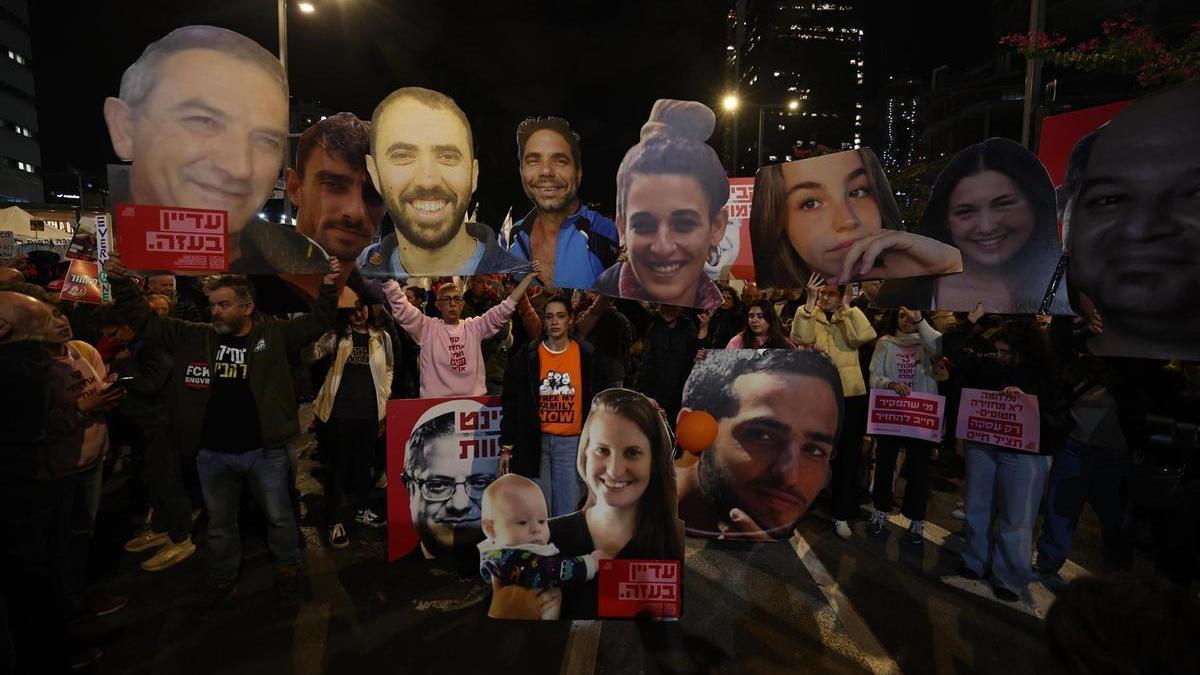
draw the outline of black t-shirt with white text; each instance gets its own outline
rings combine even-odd
[[[378,418],[378,412],[374,379],[370,369],[369,334],[352,331],[353,344],[343,370],[330,416],[337,419],[373,420]]]
[[[200,447],[214,452],[239,453],[251,451],[262,447],[261,428],[257,407],[248,379],[248,355],[247,336],[222,336],[212,366],[210,395],[206,411]]]

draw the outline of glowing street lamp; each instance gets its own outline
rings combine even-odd
[[[315,6],[310,2],[300,2],[297,6],[299,10],[303,13],[307,14],[311,14],[315,12]]]
[[[791,99],[787,104],[787,109],[790,111],[797,111],[799,108],[799,101],[795,99]]]
[[[722,107],[728,112],[732,112],[736,111],[739,105],[739,100],[737,96],[733,94],[727,94],[722,100]]]

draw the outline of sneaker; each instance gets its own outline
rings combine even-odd
[[[108,616],[114,614],[127,606],[129,602],[129,597],[120,595],[103,595],[91,598],[87,605],[88,611],[94,616],[98,618]]]
[[[128,552],[135,553],[141,552],[162,546],[169,542],[169,536],[167,532],[155,532],[148,526],[141,529],[129,540],[124,545],[124,550]]]
[[[1019,598],[1018,594],[1012,590],[993,582],[992,587],[993,593],[997,599],[1006,602],[1016,602]]]
[[[363,525],[374,528],[380,528],[386,526],[387,522],[386,518],[376,513],[371,508],[356,509],[354,520]]]
[[[923,533],[925,524],[923,520],[912,520],[906,532],[906,538],[908,542],[919,545],[924,543]]]
[[[874,535],[880,535],[884,533],[886,528],[886,514],[882,511],[876,510],[872,512],[867,525],[868,532]]]
[[[343,549],[349,546],[349,542],[344,526],[340,521],[329,528],[328,539],[330,546],[336,549]]]
[[[982,575],[976,572],[965,564],[960,565],[958,569],[958,575],[970,580],[978,580],[982,579]]]
[[[279,566],[275,572],[275,582],[276,604],[279,609],[293,609],[299,605],[299,568],[292,566]]]
[[[92,646],[81,649],[71,656],[71,670],[80,670],[88,667],[97,662],[105,654],[100,647]]]
[[[220,604],[233,595],[235,588],[235,584],[232,580],[222,582],[211,582],[203,589],[198,606],[193,617],[198,621],[206,621]]]
[[[381,471],[379,475],[374,484],[376,489],[386,489],[388,484],[386,471]]]
[[[965,520],[965,513],[962,508],[958,508],[953,510],[951,514],[954,519],[961,520]]]
[[[850,539],[852,535],[852,531],[846,520],[834,520],[834,528],[837,536],[844,540]]]
[[[171,542],[164,546],[152,557],[141,563],[141,568],[146,571],[151,572],[161,571],[173,566],[192,556],[196,552],[197,548],[189,536],[181,542]]]

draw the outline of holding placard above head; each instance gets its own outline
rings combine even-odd
[[[762,285],[777,288],[803,288],[812,272],[828,280],[843,283],[863,279],[897,278],[954,273],[962,269],[960,255],[950,246],[905,232],[888,181],[874,153],[868,147],[764,167],[756,175],[750,221],[756,279]]]
[[[720,292],[704,270],[710,255],[716,256],[725,234],[728,217],[729,181],[715,151],[705,143],[715,128],[715,113],[699,102],[661,99],[653,106],[649,120],[642,128],[640,142],[628,151],[617,173],[617,226],[627,259],[612,266],[600,276],[593,289],[605,295],[680,306],[713,309],[721,303]]]

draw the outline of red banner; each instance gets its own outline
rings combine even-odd
[[[1132,99],[1050,116],[1043,119],[1037,152],[1039,158],[1047,170],[1055,186],[1062,186],[1064,179],[1070,152],[1081,138],[1111,120],[1124,108],[1133,102]]]
[[[500,450],[499,437],[502,414],[499,397],[404,399],[387,401],[388,547],[389,561],[405,556],[420,547],[424,557],[449,560],[456,556],[479,556],[475,546],[483,539],[480,516],[482,489],[497,477]],[[449,497],[439,501],[436,485],[449,486]]]
[[[116,204],[116,215],[118,247],[123,263],[132,270],[166,270],[180,272],[222,272],[228,270],[228,219],[226,211],[125,204]]]
[[[961,439],[999,446],[1010,449],[1038,453],[1040,445],[1040,417],[1037,397],[1032,395],[1011,395],[996,391],[963,388],[956,429],[956,436]]]
[[[678,618],[681,614],[681,579],[682,567],[680,561],[607,559],[600,562],[598,576],[599,589],[598,614],[599,618],[629,618],[643,616]]]
[[[93,304],[102,304],[103,296],[100,283],[98,263],[93,261],[71,260],[68,271],[63,281],[60,293],[60,299]]]
[[[736,232],[739,248],[730,270],[731,277],[751,282],[755,279],[749,225],[749,219],[753,192],[754,178],[730,178],[730,197],[727,207],[729,211],[729,220],[727,232]],[[727,234],[726,239],[732,239],[733,234]]]
[[[870,394],[867,433],[873,435],[887,435],[907,437],[937,442],[941,440],[945,405],[945,398],[939,395],[911,392],[908,396],[902,397],[888,390],[871,389]]]

